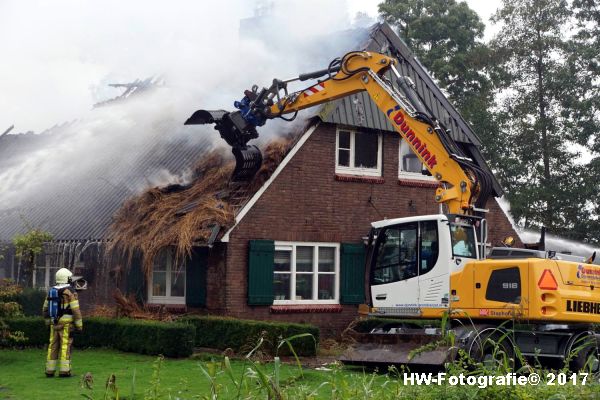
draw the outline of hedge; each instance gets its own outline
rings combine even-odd
[[[84,319],[84,331],[80,334],[75,333],[74,340],[74,346],[79,348],[92,347],[108,347],[124,351],[153,355],[161,354],[170,357],[187,357],[193,353],[195,331],[195,327],[189,324],[139,320],[95,318]],[[12,331],[23,331],[28,340],[24,345],[33,346],[42,346],[47,344],[49,331],[42,318],[25,317],[8,319],[5,321]]]
[[[236,352],[248,353],[258,344],[260,337],[264,337],[264,342],[260,350],[271,355],[291,355],[288,347],[285,343],[281,348],[277,349],[278,344],[284,339],[308,333],[313,336],[303,336],[289,341],[297,355],[306,356],[315,356],[319,339],[319,330],[315,325],[247,320],[210,316],[188,316],[178,320],[195,326],[196,330],[195,346],[224,350],[230,348]]]
[[[25,288],[22,292],[17,295],[15,299],[16,302],[22,306],[23,312],[25,316],[42,316],[42,308],[45,300],[47,296],[47,291],[35,288]]]

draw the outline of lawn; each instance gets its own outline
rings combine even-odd
[[[597,377],[591,377],[587,385],[548,386],[544,382],[537,386],[493,386],[483,389],[476,386],[424,385],[403,385],[398,373],[390,374],[364,372],[360,369],[338,368],[334,367],[324,370],[305,368],[301,371],[293,364],[283,364],[279,369],[274,362],[262,363],[255,366],[242,360],[232,360],[230,367],[224,362],[222,357],[206,355],[185,359],[164,359],[159,363],[157,357],[147,356],[110,350],[91,350],[75,351],[73,359],[74,378],[45,378],[44,373],[45,350],[40,349],[0,350],[0,399],[116,399],[112,391],[105,398],[107,378],[114,374],[120,399],[238,399],[269,398],[267,392],[271,391],[271,399],[424,399],[439,400],[448,398],[457,399],[496,399],[500,400],[519,399],[600,399],[600,387]],[[94,377],[93,390],[83,388],[82,379],[89,372]],[[236,387],[245,371],[244,384]]]
[[[104,399],[106,380],[113,373],[116,378],[116,385],[122,398],[131,399],[133,390],[137,399],[143,399],[153,384],[153,374],[156,370],[157,357],[147,356],[110,350],[93,349],[74,351],[73,358],[73,378],[46,378],[44,374],[45,351],[41,349],[27,349],[23,350],[0,350],[0,399],[81,399],[84,393],[95,399]],[[220,388],[220,395],[226,398],[235,397],[236,391],[228,375],[222,371],[222,357],[207,355],[198,358],[178,359],[166,359],[161,362],[159,380],[160,398],[176,398],[189,399],[210,396],[211,384],[209,378],[202,372],[201,365],[210,374],[216,374],[215,382]],[[302,378],[297,366],[285,364],[281,367],[281,383],[292,382],[315,388],[322,384],[321,372],[310,369],[304,369]],[[242,373],[249,366],[240,360],[233,360],[230,365],[234,378],[239,381]],[[82,377],[90,371],[94,379],[93,392],[82,387]],[[266,373],[273,375],[275,365],[271,362],[260,366]],[[250,386],[254,382],[251,378],[248,382]]]

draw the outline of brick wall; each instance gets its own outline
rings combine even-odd
[[[372,221],[384,219],[437,213],[439,209],[433,198],[434,190],[429,183],[417,188],[408,182],[398,182],[398,156],[399,136],[385,132],[383,139],[383,179],[366,182],[348,180],[335,175],[335,125],[321,124],[231,234],[226,253],[226,282],[209,279],[209,285],[217,283],[224,295],[225,306],[219,310],[236,317],[280,320],[313,323],[321,327],[324,335],[337,333],[356,317],[357,307],[344,305],[341,312],[329,314],[310,313],[272,314],[267,306],[247,306],[247,263],[248,241],[254,239],[267,239],[285,241],[339,242],[359,242],[368,232]],[[495,245],[507,234],[515,235],[510,224],[494,200],[490,204],[490,239]]]

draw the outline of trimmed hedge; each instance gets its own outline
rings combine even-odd
[[[187,316],[178,320],[195,326],[196,330],[195,346],[224,350],[230,348],[236,352],[250,352],[258,343],[261,336],[266,340],[260,350],[271,355],[291,355],[289,348],[285,343],[278,351],[277,347],[281,340],[302,334],[311,333],[312,337],[307,336],[294,339],[290,341],[296,354],[300,356],[315,356],[319,338],[319,330],[315,325],[247,320],[210,316]]]
[[[75,333],[74,342],[75,347],[83,348],[88,347],[108,347],[124,351],[153,355],[162,354],[169,357],[187,357],[193,353],[195,331],[195,327],[188,324],[153,321],[121,319],[87,318],[84,322],[84,331],[80,334]],[[42,318],[25,317],[5,320],[10,329],[16,331],[23,331],[28,340],[25,344],[31,346],[42,346],[47,344],[48,340],[49,330]]]
[[[42,316],[42,308],[45,300],[47,296],[47,291],[34,288],[24,288],[22,292],[17,295],[15,299],[16,302],[22,306],[23,312],[25,316]]]

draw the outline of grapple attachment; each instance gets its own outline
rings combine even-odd
[[[236,165],[232,177],[232,181],[240,182],[241,181],[250,181],[252,178],[260,168],[262,164],[262,155],[259,149],[253,145],[248,145],[243,148],[239,147],[233,147],[232,152],[236,160]]]
[[[243,117],[240,111],[230,112],[223,110],[197,110],[185,123],[186,125],[199,124],[215,124],[214,128],[218,131],[223,139],[232,147],[232,152],[236,161],[236,165],[232,177],[232,181],[250,181],[260,168],[262,163],[262,156],[259,149],[253,145],[247,145],[248,141],[258,136],[255,126],[248,122]]]

